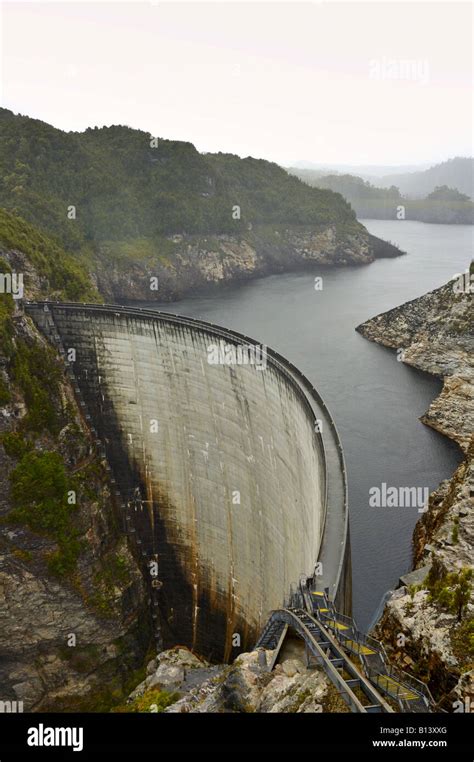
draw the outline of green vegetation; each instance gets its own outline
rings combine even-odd
[[[116,612],[114,605],[116,587],[127,583],[130,579],[130,571],[129,564],[126,558],[120,555],[120,550],[117,546],[113,552],[102,559],[100,572],[97,572],[94,577],[94,592],[89,598],[89,603],[103,618],[110,618],[114,616]]]
[[[115,707],[112,712],[128,713],[151,712],[158,713],[162,712],[168,707],[180,699],[180,693],[171,693],[167,691],[154,688],[145,692],[142,696],[138,697],[132,702]]]
[[[295,173],[310,184],[322,188],[326,188],[341,194],[352,204],[366,200],[385,201],[391,202],[392,208],[395,202],[400,201],[401,197],[400,191],[397,187],[383,188],[377,187],[360,177],[348,174],[319,176],[310,170],[295,170]]]
[[[145,257],[151,247],[168,260],[173,250],[163,250],[163,238],[172,233],[207,234],[231,233],[244,234],[248,224],[312,225],[339,223],[350,228],[358,227],[353,212],[343,198],[327,190],[312,189],[275,164],[251,158],[242,159],[230,154],[201,154],[189,143],[159,139],[156,148],[150,144],[150,134],[123,126],[117,126],[89,129],[82,133],[65,133],[42,122],[0,109],[0,204],[56,238],[68,250],[90,258],[97,255],[99,245],[121,242],[122,256],[128,256],[126,241],[133,241]],[[50,271],[48,277],[55,277],[58,288],[65,286],[64,277]],[[241,210],[241,219],[233,219],[232,211],[237,204]],[[77,219],[68,219],[68,208],[74,205]]]
[[[149,262],[150,264],[158,259],[165,267],[172,264],[176,247],[167,237],[157,235],[152,238],[139,238],[131,240],[121,241],[107,241],[101,244],[101,255],[105,255],[109,259],[124,264],[128,266],[134,262]]]
[[[8,357],[11,353],[13,348],[12,342],[13,328],[11,319],[14,309],[14,302],[11,294],[0,294],[0,353]],[[9,401],[9,395],[5,387],[5,383],[0,379],[0,399],[2,399],[2,388],[5,401],[3,403],[0,401],[0,404],[5,404]],[[0,257],[0,273],[10,273],[12,268]]]
[[[12,432],[14,431],[6,433],[1,436],[0,440],[4,448],[6,453],[9,457],[21,460],[28,452],[32,450],[33,445],[27,440],[26,440],[21,432]]]
[[[0,207],[0,243],[7,248],[19,250],[25,254],[42,280],[41,286],[46,296],[53,292],[61,299],[65,301],[99,301],[99,295],[92,286],[85,268],[63,250],[54,240],[38,230],[19,216]],[[0,272],[10,271],[10,268],[4,269],[0,261]]]
[[[10,391],[6,383],[0,375],[0,407],[7,405],[11,401],[11,396]]]
[[[456,517],[453,522],[452,535],[452,542],[456,544],[458,542],[459,534],[459,519],[460,518]]]
[[[446,185],[441,186],[437,186],[431,193],[426,196],[426,199],[431,200],[451,202],[470,202],[470,197],[455,188],[450,188]]]
[[[60,370],[53,350],[46,346],[36,343],[28,343],[22,339],[18,339],[16,343],[16,350],[13,354],[11,361],[11,378],[20,387],[27,406],[28,412],[22,422],[24,428],[34,432],[40,432],[45,429],[53,433],[57,433],[60,427],[60,421],[53,400],[59,399]]]
[[[451,640],[454,653],[461,663],[471,669],[474,667],[473,661],[474,659],[474,619],[470,618],[460,624],[451,634]]]
[[[50,572],[58,576],[68,575],[75,570],[77,559],[81,549],[81,543],[73,524],[74,506],[68,503],[68,492],[73,489],[72,481],[66,472],[61,456],[54,452],[27,452],[10,475],[12,503],[13,507],[8,516],[9,520],[25,524],[33,530],[45,534],[55,540],[59,549],[49,556],[48,565]]]
[[[396,219],[398,205],[403,206],[406,219],[415,219],[429,222],[474,224],[474,205],[468,195],[446,185],[438,186],[424,198],[405,198],[395,183],[388,187],[377,187],[360,177],[348,174],[323,175],[321,171],[308,169],[293,169],[288,170],[312,187],[325,188],[341,194],[351,205],[359,218],[372,217],[384,219]]]
[[[443,570],[441,573],[437,567],[433,565],[424,584],[429,592],[429,601],[436,603],[447,610],[451,613],[457,616],[458,621],[461,621],[465,608],[469,602],[471,593],[471,581],[473,574],[472,569],[464,569],[458,572],[454,572],[448,573]]]

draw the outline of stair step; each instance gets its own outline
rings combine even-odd
[[[376,653],[373,649],[349,639],[342,640],[344,646],[350,649],[355,651],[359,654],[372,655]]]
[[[333,629],[338,629],[336,630],[343,631],[351,629],[348,626],[336,621],[337,620],[331,620],[326,622],[327,625]]]

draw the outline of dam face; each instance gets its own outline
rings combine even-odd
[[[100,438],[122,499],[124,526],[143,560],[164,648],[180,643],[213,660],[225,660],[253,646],[270,610],[281,606],[302,575],[312,575],[317,560],[324,558],[322,582],[347,612],[350,603],[350,576],[346,489],[342,453],[330,416],[315,392],[290,364],[269,350],[262,367],[234,362],[243,346],[253,345],[250,339],[203,322],[152,311],[115,307],[29,303],[25,308],[45,334],[72,360],[70,366],[86,413]]]

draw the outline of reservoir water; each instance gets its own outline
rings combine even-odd
[[[316,268],[312,271],[273,276],[161,306],[164,310],[207,320],[241,332],[269,345],[285,356],[306,374],[326,401],[336,422],[344,449],[348,472],[353,573],[353,612],[360,627],[368,628],[386,590],[394,586],[401,575],[411,568],[411,545],[413,528],[419,516],[416,508],[375,508],[369,506],[369,489],[380,485],[436,488],[441,480],[450,476],[461,459],[461,452],[454,443],[425,426],[418,420],[441,389],[440,381],[397,362],[396,353],[364,339],[353,329],[364,320],[443,285],[449,278],[467,268],[473,252],[473,228],[469,226],[432,225],[408,221],[362,220],[370,232],[399,246],[407,255],[392,259],[383,259],[362,267]],[[314,277],[323,276],[323,291],[314,290]]]

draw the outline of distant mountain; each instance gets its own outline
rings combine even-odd
[[[292,168],[288,170],[312,186],[329,189],[340,194],[350,203],[358,218],[395,219],[404,219],[443,224],[474,224],[474,205],[467,194],[463,194],[456,188],[445,185],[437,186],[424,198],[418,199],[409,198],[401,194],[399,188],[394,185],[387,187],[378,187],[360,177],[348,174],[336,174],[321,176],[320,171]]]
[[[313,170],[323,176],[331,174],[349,174],[361,177],[370,180],[381,177],[385,175],[397,173],[407,173],[424,170],[430,166],[429,164],[386,165],[365,165],[331,164],[315,163],[302,160],[293,163],[291,167],[298,170],[303,169]]]
[[[424,197],[433,191],[436,187],[445,185],[457,190],[473,199],[474,195],[474,158],[468,157],[455,157],[423,171],[395,174],[388,174],[380,178],[378,184],[383,187],[397,186],[402,194],[410,198],[419,198]]]

